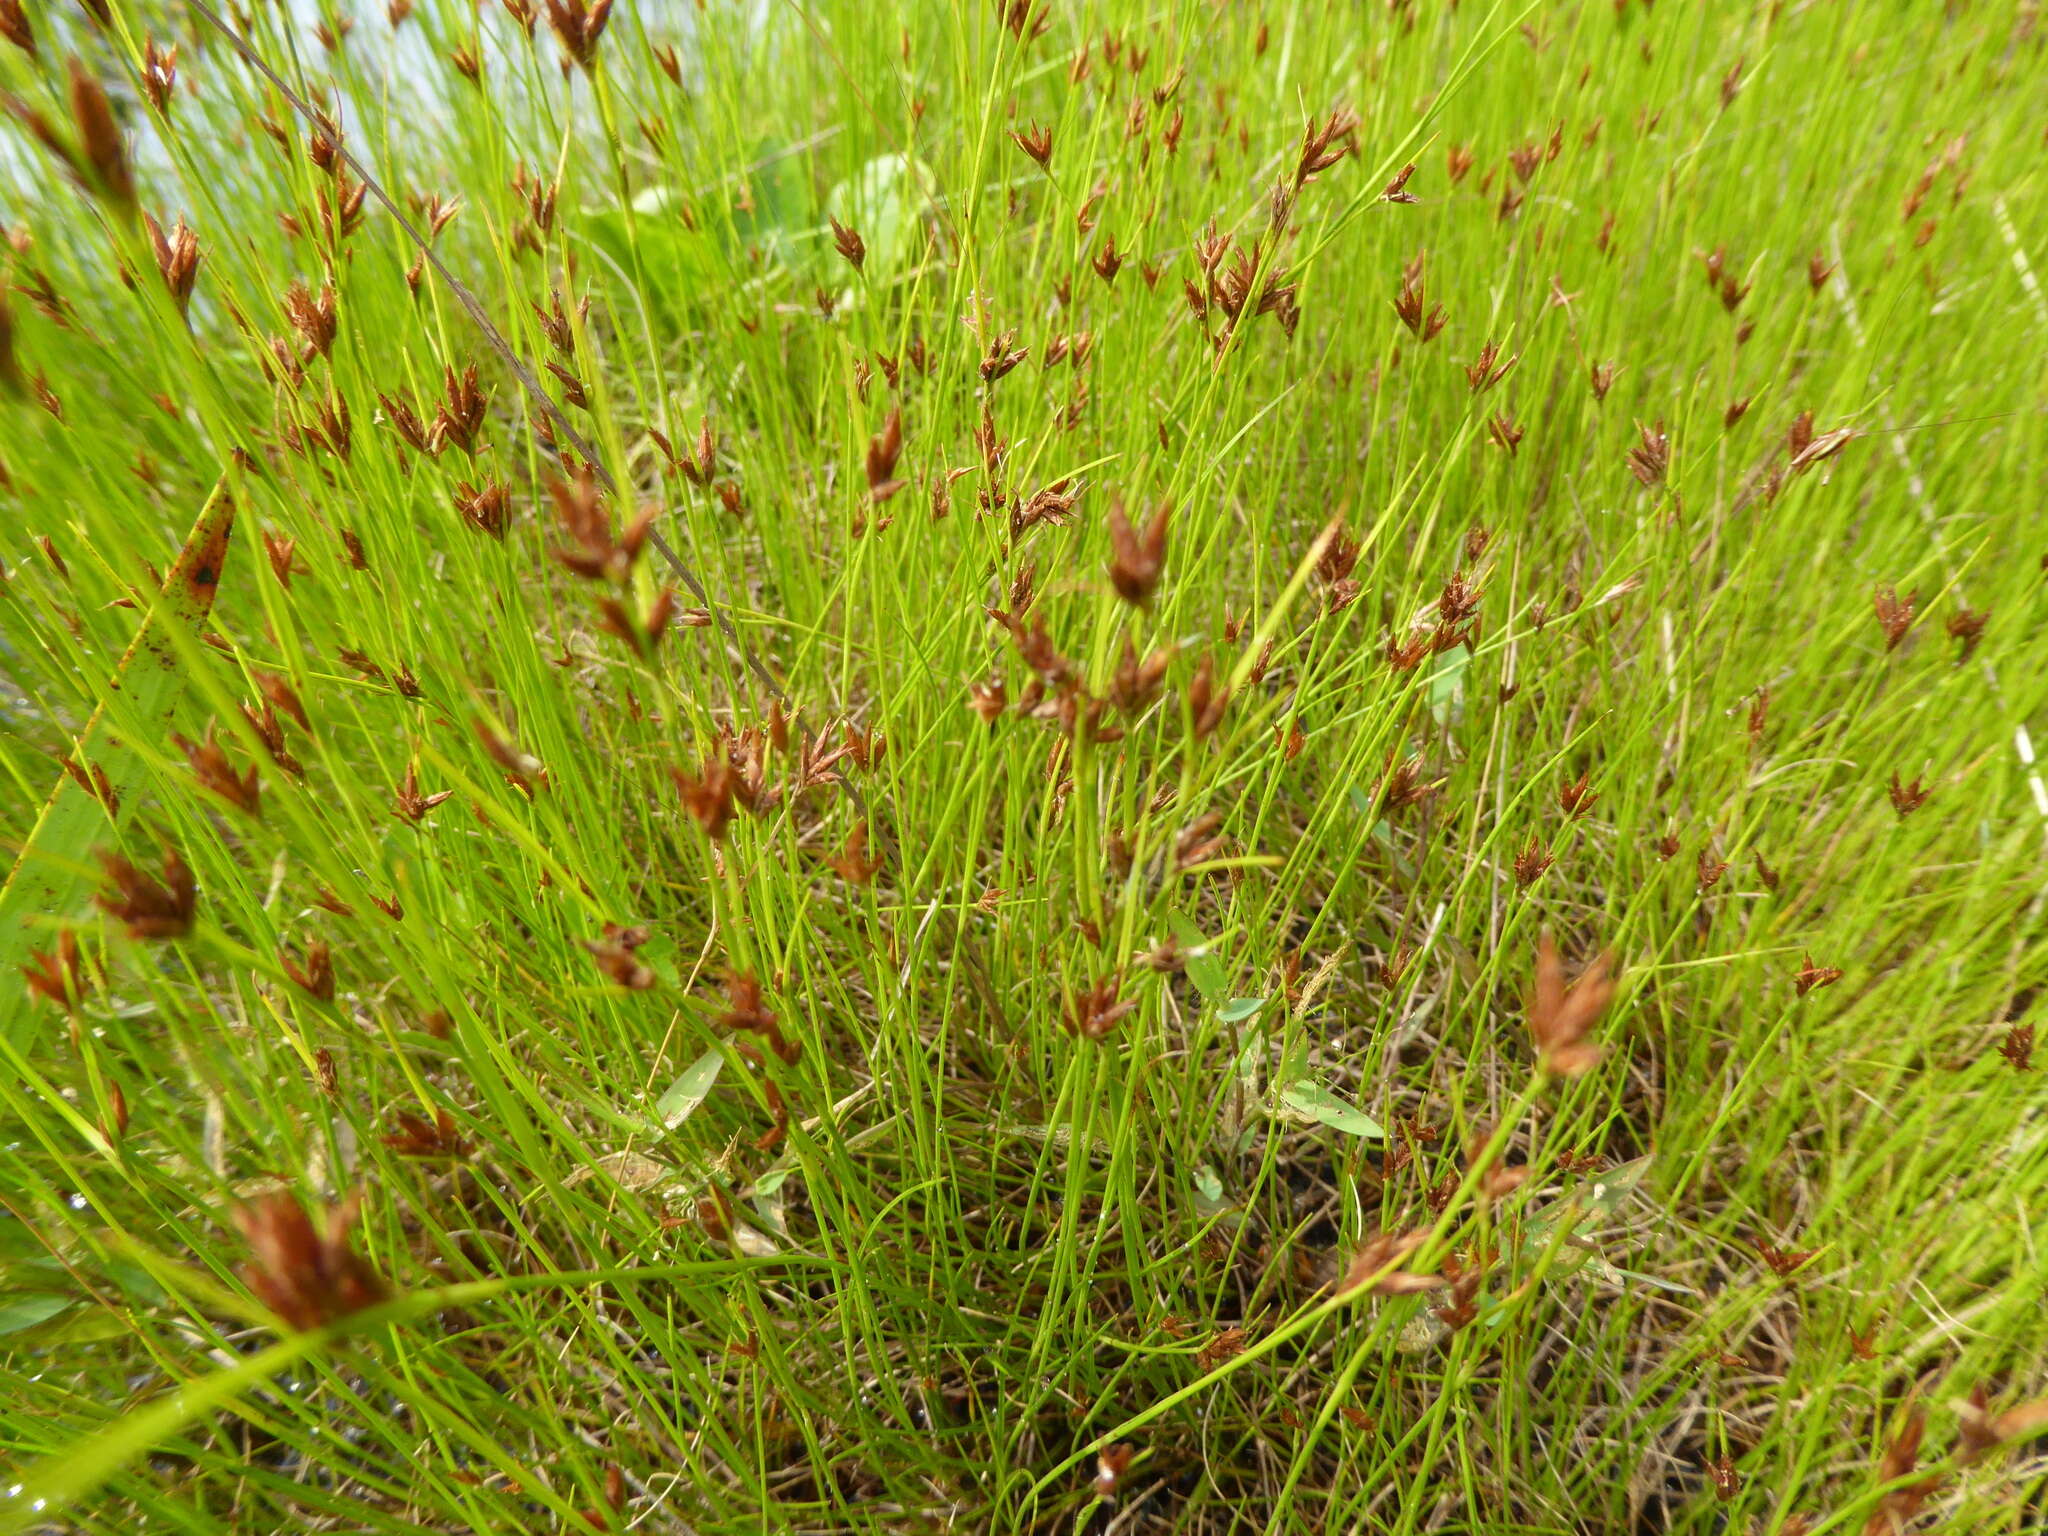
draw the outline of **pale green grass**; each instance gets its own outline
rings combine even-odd
[[[1887,1491],[1942,1475],[1906,1529],[2038,1530],[2046,1462],[2023,1446],[1958,1466],[1959,1399],[2045,1396],[2042,1073],[2012,1065],[2044,974],[2044,809],[2025,736],[2048,743],[2040,493],[2048,470],[2044,45],[2030,4],[1050,5],[1034,41],[972,4],[622,6],[582,71],[496,6],[359,7],[338,51],[269,6],[233,21],[417,221],[431,195],[459,208],[434,245],[526,366],[538,369],[633,511],[645,503],[718,612],[641,656],[601,627],[600,597],[642,618],[674,574],[651,548],[618,587],[567,572],[539,411],[459,301],[372,197],[354,233],[326,236],[306,123],[192,11],[115,0],[107,30],[55,2],[28,11],[38,54],[0,42],[0,86],[68,131],[64,61],[76,54],[122,106],[143,209],[190,222],[205,257],[182,319],[140,229],[3,118],[14,381],[0,376],[0,834],[23,845],[77,735],[119,781],[118,825],[83,795],[26,856],[66,897],[9,906],[11,962],[75,929],[86,955],[75,1026],[4,979],[2,1527],[103,1531],[733,1530],[1885,1531]],[[281,1182],[312,1203],[362,1192],[356,1245],[399,1298],[284,1342],[243,1284],[236,1204]],[[195,516],[224,476],[238,519],[206,635],[160,616],[165,701],[115,671]],[[1539,1074],[1525,1008],[1544,929],[1577,968],[1609,952],[1620,979],[1584,1077]],[[1077,732],[996,620],[1025,572],[1073,693],[1106,695],[1124,645],[1173,653],[1159,700]],[[153,865],[165,843],[197,874],[197,925],[179,943],[133,941],[89,902],[97,848]],[[1182,291],[1210,222],[1297,291],[1298,326],[1251,312],[1221,349]],[[711,843],[678,791],[719,739],[794,713],[766,775],[784,793]],[[1411,1272],[1482,1274],[1459,1329],[1447,1294],[1383,1297],[1332,1288],[1375,1234],[1415,1229]],[[489,403],[475,453],[407,449],[379,394],[433,414],[445,371],[477,363]],[[1163,580],[1144,610],[1111,587],[1109,509],[1173,505]],[[1456,571],[1481,592],[1469,645],[1391,666]],[[158,711],[261,779],[259,815],[203,789]],[[1359,117],[1350,154],[1272,213],[1310,121]],[[757,976],[794,1062],[720,1025],[731,973]],[[332,351],[307,357],[280,307],[293,280],[336,293]],[[645,990],[614,986],[589,949],[608,923],[647,926]],[[312,726],[281,724],[295,778],[249,728],[264,678],[286,680]],[[883,745],[803,791],[798,750],[851,727]],[[1423,345],[1394,310],[1420,252],[1443,332]],[[463,1156],[414,1158],[383,1139],[446,1110]],[[899,409],[903,490],[875,505],[864,466]],[[463,522],[459,484],[510,488],[502,541]],[[1348,605],[1313,567],[1337,520],[1359,548]],[[181,45],[167,119],[143,100],[149,38]],[[1094,1040],[1065,1024],[1103,980],[1134,1007]],[[715,486],[669,470],[649,429],[689,452],[709,422]],[[1912,627],[1888,650],[1872,596],[1918,593]],[[1060,485],[1072,512],[1013,534],[1011,508]],[[1918,1467],[1885,1483],[1884,1450],[1924,1410]],[[292,981],[313,942],[332,946],[332,1002]],[[1188,695],[1201,666],[1231,698],[1206,735]],[[1527,1170],[1519,1189],[1482,1198],[1483,1147]],[[1627,458],[1662,423],[1669,465],[1642,484]],[[446,801],[415,822],[393,812],[407,774]],[[1465,370],[1491,341],[1513,370],[1475,394]],[[1097,1498],[1098,1451],[1132,1449],[1113,1502]],[[1838,451],[1792,470],[1801,413]],[[1390,804],[1389,768],[1411,758],[1427,796]],[[979,364],[1012,329],[1022,364],[988,383]],[[863,235],[862,271],[835,253],[828,213]],[[307,438],[345,401],[349,451]],[[1010,708],[985,724],[969,692],[996,679]],[[1044,170],[1011,139],[1049,127]],[[1945,628],[1987,614],[1974,655]]]

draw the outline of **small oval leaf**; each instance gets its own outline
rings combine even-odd
[[[664,1128],[671,1131],[679,1127],[703,1102],[715,1084],[724,1063],[723,1055],[715,1048],[700,1056],[662,1096],[657,1105],[657,1112]]]
[[[1382,1138],[1385,1132],[1379,1124],[1311,1079],[1300,1079],[1287,1086],[1280,1095],[1281,1106],[1297,1117],[1325,1124],[1346,1134],[1369,1138]]]

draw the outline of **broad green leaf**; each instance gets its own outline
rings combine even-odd
[[[1228,974],[1221,960],[1211,952],[1209,942],[1191,920],[1177,912],[1169,913],[1169,924],[1177,941],[1187,954],[1187,974],[1201,995],[1208,1001],[1217,1002],[1225,999],[1228,989]]]
[[[23,1336],[23,1344],[39,1349],[92,1344],[116,1338],[133,1338],[138,1330],[122,1310],[100,1307],[80,1308],[59,1315]]]
[[[906,268],[922,244],[923,214],[932,196],[932,176],[921,164],[898,152],[872,158],[852,177],[834,187],[826,200],[826,212],[859,232],[866,246],[863,272],[869,283],[886,283]]]
[[[1233,1065],[1233,1075],[1242,1086],[1247,1095],[1255,1094],[1257,1090],[1259,1069],[1267,1041],[1267,1037],[1264,1032],[1254,1032],[1246,1038]]]
[[[131,792],[132,754],[113,740],[107,698],[120,699],[119,717],[167,736],[188,683],[175,630],[193,638],[212,609],[227,554],[235,513],[221,481],[203,505],[158,598],[144,618],[93,714],[74,743],[77,758],[103,770],[116,794],[116,818],[126,822],[142,796]],[[32,952],[54,942],[42,920],[84,914],[84,898],[91,879],[90,856],[95,847],[109,840],[109,812],[67,774],[60,773],[0,892],[0,986],[18,990],[21,967]],[[6,1038],[18,1046],[45,1015],[41,1009],[11,1005],[4,1010]]]
[[[1197,1213],[1204,1217],[1217,1215],[1228,1208],[1221,1180],[1209,1164],[1198,1164],[1193,1173],[1194,1202]]]
[[[1463,714],[1464,675],[1471,654],[1461,645],[1436,657],[1429,686],[1429,706],[1439,725],[1452,725]]]
[[[0,1335],[15,1334],[43,1323],[65,1311],[73,1305],[75,1298],[63,1295],[37,1294],[16,1296],[0,1302]]]
[[[1218,1019],[1225,1023],[1234,1023],[1253,1017],[1265,1006],[1269,999],[1265,997],[1231,999],[1218,1009]]]
[[[661,1097],[657,1105],[657,1113],[665,1129],[674,1131],[699,1108],[714,1086],[722,1069],[725,1057],[717,1050],[712,1048],[700,1056]]]
[[[1289,1084],[1280,1094],[1280,1105],[1297,1118],[1319,1122],[1346,1134],[1367,1138],[1382,1138],[1385,1132],[1379,1124],[1311,1079],[1302,1078]]]

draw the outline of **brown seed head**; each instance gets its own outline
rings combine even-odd
[[[1194,739],[1204,740],[1220,726],[1226,712],[1230,695],[1228,687],[1217,685],[1213,656],[1205,653],[1187,687],[1187,703]]]
[[[1962,608],[1949,616],[1945,622],[1946,632],[1959,643],[1958,660],[1965,660],[1972,656],[1979,642],[1988,617],[1985,612]]]
[[[1669,465],[1670,453],[1669,439],[1661,421],[1653,428],[1638,421],[1637,426],[1639,438],[1638,445],[1630,449],[1627,455],[1628,466],[1635,477],[1645,487],[1655,486],[1663,480]]]
[[[28,963],[20,967],[31,998],[40,998],[68,1013],[74,1011],[83,991],[82,955],[75,933],[68,928],[60,933],[55,952],[32,951]]]
[[[325,1216],[319,1230],[291,1192],[279,1190],[239,1207],[235,1218],[251,1248],[251,1258],[241,1274],[255,1296],[291,1330],[308,1330],[324,1326],[382,1302],[388,1293],[384,1282],[349,1246],[348,1235],[359,1210],[359,1195],[352,1194]]]
[[[125,211],[134,209],[135,189],[120,132],[104,89],[75,57],[68,61],[70,106],[85,167],[90,171],[90,181],[103,198]]]
[[[451,798],[455,791],[444,791],[423,795],[418,791],[417,764],[409,764],[404,780],[397,788],[394,799],[394,813],[398,818],[414,825],[419,825],[428,813]]]
[[[20,0],[0,0],[0,35],[29,56],[34,57],[37,53],[37,45],[29,22]]]
[[[1919,777],[1909,783],[1903,782],[1899,773],[1894,769],[1889,784],[1889,798],[1896,813],[1901,820],[1921,807],[1930,796],[1931,791]]]
[[[850,830],[841,848],[828,862],[829,866],[844,879],[855,885],[870,885],[883,866],[883,860],[878,856],[871,857],[867,850],[868,832],[866,822],[856,822]]]
[[[581,941],[599,969],[616,986],[629,991],[645,991],[654,987],[658,979],[654,971],[638,959],[635,953],[644,931],[618,929],[613,924],[613,930],[602,939]]]
[[[1714,857],[1711,847],[1703,847],[1698,855],[1697,866],[1698,887],[1703,893],[1711,889],[1718,883],[1729,867],[1728,863]]]
[[[1528,843],[1517,855],[1514,861],[1513,870],[1517,884],[1526,888],[1542,875],[1554,862],[1553,857],[1538,836],[1532,833]]]
[[[294,280],[283,299],[282,306],[286,319],[303,341],[305,362],[328,355],[338,330],[337,295],[331,283],[324,283],[317,298],[303,281]]]
[[[1896,649],[1913,625],[1918,594],[1915,590],[1901,599],[1891,584],[1882,582],[1873,590],[1873,609],[1885,638],[1885,647],[1888,652]]]
[[[159,49],[154,38],[148,38],[145,43],[142,82],[145,93],[153,108],[160,116],[167,113],[175,87],[178,46],[174,43],[167,49]],[[0,0],[0,5],[14,3],[14,0]]]
[[[1840,968],[1815,966],[1809,953],[1803,957],[1801,969],[1793,976],[1796,995],[1803,997],[1813,990],[1833,985],[1841,979],[1843,972]]]
[[[1053,146],[1052,129],[1035,121],[1025,131],[1009,130],[1008,135],[1027,156],[1042,167],[1049,169],[1049,160]]]
[[[1559,786],[1557,793],[1557,802],[1561,811],[1568,817],[1575,817],[1586,813],[1601,798],[1598,794],[1590,791],[1590,770],[1586,770],[1575,780]]]
[[[863,239],[855,229],[843,224],[835,217],[829,217],[834,245],[839,255],[858,271],[864,270],[866,247]]]
[[[335,995],[335,981],[329,946],[324,940],[315,940],[307,944],[303,964],[288,953],[280,953],[280,966],[298,987],[320,1002],[331,1003]]]
[[[1443,1275],[1410,1273],[1399,1267],[1427,1241],[1429,1233],[1425,1228],[1400,1233],[1384,1232],[1376,1234],[1354,1253],[1336,1287],[1337,1295],[1348,1295],[1369,1287],[1371,1294],[1388,1297],[1418,1293],[1442,1287],[1448,1283]]]
[[[451,1112],[446,1107],[438,1107],[431,1121],[409,1111],[401,1110],[394,1115],[396,1129],[379,1138],[383,1145],[399,1156],[426,1159],[459,1159],[467,1155],[471,1144],[461,1133]]]
[[[96,906],[123,923],[129,936],[136,939],[178,939],[190,932],[196,909],[196,880],[180,856],[166,845],[163,851],[161,884],[122,856],[102,851],[98,856],[110,886],[95,897]]]
[[[1426,781],[1423,777],[1425,770],[1420,756],[1390,761],[1378,784],[1375,798],[1384,813],[1390,815],[1431,798],[1440,791],[1444,780]]]
[[[1864,1536],[1898,1536],[1909,1526],[1927,1500],[1939,1489],[1945,1479],[1936,1474],[1886,1491],[1863,1528]],[[1914,1472],[1925,1428],[1924,1410],[1915,1406],[1895,1437],[1888,1443],[1879,1460],[1875,1476],[1880,1484],[1899,1483]]]
[[[735,806],[736,775],[724,756],[716,753],[706,758],[701,774],[693,776],[678,768],[671,769],[671,775],[686,808],[714,841],[722,839],[733,815]]]
[[[1118,1000],[1119,982],[1115,975],[1100,978],[1091,988],[1076,992],[1069,1002],[1062,1020],[1069,1033],[1083,1039],[1099,1041],[1108,1035],[1120,1020],[1136,1008],[1136,1001]]]
[[[1559,1076],[1575,1078],[1590,1070],[1599,1061],[1602,1049],[1587,1040],[1592,1027],[1612,997],[1615,985],[1609,978],[1610,959],[1604,955],[1595,958],[1574,984],[1566,985],[1563,963],[1547,929],[1539,940],[1535,985],[1528,1020],[1541,1071]]]
[[[1475,360],[1464,368],[1471,392],[1475,394],[1485,392],[1498,384],[1519,361],[1519,354],[1507,358],[1504,362],[1499,360],[1500,347],[1497,342],[1489,341],[1482,348]]]
[[[1335,166],[1356,149],[1359,120],[1353,109],[1341,105],[1333,109],[1321,124],[1312,116],[1304,128],[1293,176],[1293,186],[1297,190]],[[1405,175],[1398,180],[1405,182]]]
[[[1148,605],[1161,577],[1165,558],[1168,526],[1172,510],[1171,503],[1162,500],[1142,529],[1133,529],[1120,501],[1111,503],[1107,523],[1113,555],[1108,570],[1112,585],[1122,599],[1141,608]]]
[[[210,726],[204,740],[195,742],[181,735],[174,735],[174,740],[184,753],[191,769],[200,786],[248,815],[260,815],[260,787],[256,768],[252,764],[244,774],[238,775]]]
[[[870,439],[866,454],[866,475],[871,500],[876,504],[886,501],[902,489],[906,482],[896,477],[895,472],[903,442],[900,408],[892,408],[881,433]]]
[[[572,63],[589,71],[594,65],[599,42],[608,22],[613,0],[546,0],[547,18],[564,56],[563,66],[565,73]]]

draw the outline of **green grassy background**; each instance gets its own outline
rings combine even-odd
[[[131,212],[5,120],[11,369],[0,372],[0,833],[26,850],[7,902],[0,1389],[1,1522],[83,1530],[1253,1530],[1515,1533],[2039,1528],[2044,1462],[2023,1450],[1958,1467],[1959,1399],[2043,1396],[2041,1070],[2017,1070],[2044,964],[2042,571],[2048,345],[2041,32],[2033,4],[1175,4],[622,6],[578,69],[541,18],[451,4],[224,16],[417,223],[454,207],[433,247],[603,466],[615,528],[644,507],[709,604],[650,546],[616,583],[576,577],[550,492],[568,442],[387,210],[308,154],[309,125],[193,7],[113,2],[105,24],[55,1],[23,10],[36,50],[0,43],[0,87],[71,142],[67,58],[111,93],[144,212],[189,222],[204,258],[182,314]],[[356,1246],[404,1299],[282,1347],[241,1284],[237,1203],[282,1184],[314,1203],[362,1191]],[[1526,1009],[1544,929],[1577,967],[1610,952],[1619,982],[1583,1078],[1539,1074]],[[137,942],[92,907],[97,849],[153,865],[168,844],[197,876],[197,923],[180,942]],[[201,632],[153,595],[217,484],[235,512],[218,598]],[[771,792],[712,841],[677,787],[744,732]],[[1341,1296],[1332,1285],[1375,1233],[1428,1228],[1410,1270],[1467,1276],[1456,1293]],[[446,371],[476,366],[488,403],[473,447],[409,448],[384,396],[432,417]],[[1145,608],[1113,589],[1110,511],[1172,506],[1163,577]],[[85,951],[75,1018],[15,987],[12,968],[72,928]],[[261,787],[253,813],[206,789],[178,742],[207,731]],[[1468,641],[1396,666],[1454,578],[1478,592]],[[723,983],[753,975],[794,1060],[741,1049]],[[117,815],[78,791],[34,834],[63,757],[108,768]],[[1198,251],[1227,238],[1255,296],[1227,327]],[[673,586],[686,619],[653,647],[607,632],[601,600],[639,623]],[[1125,649],[1167,658],[1156,700],[1105,708]],[[290,284],[335,297],[324,354],[287,323]],[[1336,163],[1296,186],[1305,129],[1343,108]],[[447,1112],[460,1146],[417,1157],[398,1118]],[[877,501],[867,465],[899,411],[901,490]],[[1414,262],[1442,333],[1413,335],[1395,307]],[[1100,984],[1132,1007],[1093,1039],[1071,1028]],[[179,45],[164,109],[144,92],[145,45]],[[649,931],[608,973],[590,949],[610,923]],[[247,720],[285,683],[281,763]],[[507,492],[502,538],[458,510],[489,484]],[[1479,392],[1466,371],[1489,343],[1513,369]],[[1875,592],[1915,599],[1890,648]],[[1526,1176],[1487,1200],[1483,1148]],[[1924,1411],[1918,1469],[1884,1455]],[[327,945],[332,998],[292,979]],[[1011,138],[1051,130],[1043,169]]]

